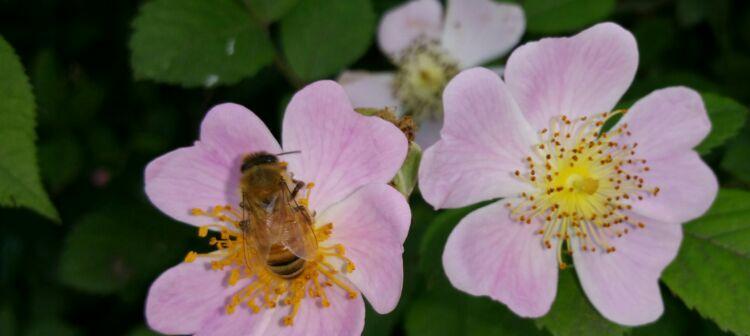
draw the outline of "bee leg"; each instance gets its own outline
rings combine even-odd
[[[296,198],[296,197],[299,192],[305,185],[305,183],[301,181],[295,180],[292,181],[296,184],[295,185],[293,190],[291,193],[291,197],[292,199]]]
[[[242,220],[239,222],[239,226],[241,230],[245,231],[249,229],[249,220]]]

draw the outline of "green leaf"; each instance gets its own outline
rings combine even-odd
[[[569,32],[580,29],[598,22],[608,17],[613,11],[615,4],[615,0],[525,0],[522,3],[527,19],[527,30],[533,33],[544,34]]]
[[[21,206],[31,209],[52,220],[59,221],[58,214],[43,188],[36,159],[36,149],[34,143],[36,136],[35,129],[35,105],[29,81],[24,72],[22,64],[10,45],[0,36],[0,206],[16,207]]]
[[[416,142],[410,142],[408,152],[405,160],[402,166],[394,178],[392,182],[396,188],[398,190],[407,198],[410,196],[417,184],[418,167],[421,160],[422,152],[421,148]]]
[[[232,84],[255,73],[273,60],[273,47],[267,35],[250,17],[246,9],[233,0],[156,0],[147,3],[141,8],[140,13],[133,22],[134,32],[130,42],[132,53],[131,64],[137,79],[145,78],[172,84],[180,84],[187,87],[195,87],[200,86],[211,87],[218,84]]]
[[[246,3],[253,13],[266,23],[271,23],[281,18],[295,6],[299,0],[246,0]]]
[[[695,309],[702,315],[713,320],[723,329],[742,335],[750,335],[750,286],[747,281],[750,277],[750,203],[750,192],[738,190],[722,189],[710,210],[703,217],[684,225],[684,237],[679,254],[673,263],[663,272],[662,281],[691,308]]]
[[[704,93],[702,96],[712,125],[710,133],[696,149],[699,153],[704,155],[710,152],[714,148],[719,146],[737,134],[745,123],[748,113],[748,109],[739,103],[729,98],[710,93]]]
[[[281,44],[291,70],[297,74],[302,80],[309,81],[335,74],[350,65],[365,53],[371,42],[374,35],[375,17],[371,4],[369,0],[306,0],[301,2],[281,20]]]
[[[737,178],[745,183],[750,184],[750,160],[747,159],[750,158],[750,126],[746,126],[740,133],[738,136],[728,142],[724,156],[720,164],[723,169],[731,173]]]
[[[80,175],[82,168],[84,159],[80,145],[72,134],[68,133],[64,133],[39,144],[39,159],[41,166],[41,173],[43,178],[53,193],[62,189],[73,181]]]
[[[128,206],[122,205],[106,207],[79,220],[66,238],[60,262],[59,276],[62,283],[77,289],[91,293],[108,294],[136,285],[145,284],[162,271],[174,264],[178,263],[187,252],[187,243],[191,230],[187,227],[178,227],[179,224],[169,222],[155,210],[129,202]]]
[[[553,335],[559,336],[576,335],[622,335],[629,329],[611,322],[599,314],[587,298],[580,285],[573,269],[569,269],[560,272],[556,298],[548,314],[543,317],[536,320],[537,325],[545,328],[550,331]]]

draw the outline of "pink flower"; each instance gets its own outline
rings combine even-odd
[[[442,117],[441,95],[446,83],[462,69],[488,62],[506,53],[518,42],[525,28],[525,19],[520,6],[508,3],[499,3],[493,0],[448,0],[447,13],[444,18],[442,6],[438,0],[415,0],[399,6],[385,14],[380,23],[378,38],[380,48],[398,68],[397,72],[379,72],[353,71],[343,73],[339,80],[347,91],[355,107],[368,107],[372,108],[395,107],[398,113],[413,116],[419,127],[415,140],[424,148],[438,140]]]
[[[283,147],[279,145],[260,119],[244,107],[233,104],[223,104],[210,109],[201,126],[200,139],[193,146],[174,150],[152,161],[145,170],[145,190],[152,203],[171,218],[199,227],[199,236],[207,236],[210,227],[216,233],[210,242],[219,250],[206,254],[188,253],[186,261],[164,272],[151,286],[146,303],[146,315],[149,326],[158,332],[170,334],[223,335],[359,335],[363,331],[365,308],[360,292],[380,314],[393,310],[399,299],[402,286],[402,252],[410,221],[410,210],[403,196],[387,184],[398,170],[406,155],[407,143],[400,131],[389,122],[355,113],[344,91],[336,82],[319,81],[299,91],[289,103],[283,123]],[[239,227],[240,179],[242,161],[245,156],[260,151],[278,153],[285,151],[300,151],[279,157],[287,162],[287,170],[297,179],[311,184],[299,201],[313,218],[318,248],[314,259],[306,261],[299,276],[285,279],[269,269],[266,263],[257,263],[254,255],[247,257]]]
[[[485,295],[502,302],[520,316],[537,317],[547,313],[556,295],[558,268],[564,269],[571,258],[586,296],[603,316],[622,325],[639,325],[656,320],[664,311],[658,283],[661,272],[675,258],[682,236],[681,224],[702,215],[711,204],[718,190],[716,177],[693,149],[708,133],[711,126],[700,96],[690,88],[676,87],[657,90],[635,103],[628,112],[611,110],[632,82],[639,61],[636,41],[630,33],[614,23],[602,23],[569,38],[550,38],[525,44],[511,54],[505,70],[505,82],[489,70],[478,68],[464,71],[449,83],[444,93],[445,122],[439,142],[425,152],[419,174],[420,188],[425,199],[436,208],[460,207],[486,200],[504,198],[467,215],[450,234],[443,256],[445,272],[454,286],[473,295]],[[601,133],[603,122],[614,113],[626,113],[612,130]]]

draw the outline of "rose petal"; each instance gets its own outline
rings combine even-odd
[[[205,208],[217,205],[237,205],[240,199],[238,186],[240,161],[244,155],[257,151],[280,152],[280,147],[263,123],[250,111],[238,105],[232,104],[224,104],[215,107],[209,111],[201,126],[201,139],[194,146],[174,150],[154,160],[145,168],[145,191],[152,203],[163,212],[176,220],[198,226],[214,222],[209,218],[189,215],[190,208]]]
[[[399,110],[399,102],[393,94],[393,82],[394,74],[390,72],[386,72],[346,71],[339,77],[338,82],[342,85],[349,97],[354,107],[377,108],[389,107],[397,111]]]
[[[425,200],[436,208],[453,207],[460,207],[489,199],[513,195],[528,189],[529,185],[515,178],[512,173],[516,169],[522,167],[524,158],[528,156],[537,137],[523,117],[515,102],[508,92],[504,83],[494,72],[483,68],[476,68],[461,72],[447,86],[443,94],[444,108],[444,124],[441,134],[441,140],[425,151],[419,171],[419,186]]]
[[[394,60],[398,60],[401,52],[412,44],[417,38],[435,39],[439,39],[443,26],[443,22],[442,7],[439,1],[433,0],[417,0],[406,3],[386,12],[381,20],[378,31],[378,42],[382,51]]]
[[[392,311],[397,304],[400,297],[403,281],[403,270],[402,263],[403,243],[407,235],[411,216],[409,207],[403,195],[391,187],[384,184],[363,187],[339,203],[335,204],[319,216],[319,223],[333,223],[334,226],[330,244],[342,243],[346,250],[346,255],[355,265],[356,269],[347,276],[363,294],[377,312],[383,314]]]
[[[563,114],[569,117],[577,117],[610,111],[630,85],[636,72],[638,61],[638,52],[636,42],[632,34],[618,25],[611,23],[603,23],[594,26],[570,38],[547,38],[526,44],[516,49],[509,58],[505,70],[505,79],[510,91],[531,124],[538,130],[549,126],[550,117]]]
[[[284,157],[289,161],[290,170],[295,173],[295,178],[315,184],[310,200],[311,209],[321,211],[333,203],[341,200],[359,187],[372,183],[387,183],[392,179],[405,159],[407,150],[407,140],[397,127],[379,118],[362,116],[354,111],[343,88],[333,81],[320,81],[309,85],[297,93],[288,105],[283,124],[283,144],[286,151],[300,150],[301,153]]]
[[[360,295],[354,299],[348,299],[344,291],[336,287],[330,287],[325,290],[330,303],[329,307],[323,308],[317,298],[307,298],[303,299],[292,326],[283,325],[283,318],[290,313],[290,307],[281,305],[269,310],[265,309],[256,314],[251,313],[245,306],[229,316],[225,314],[217,315],[208,321],[195,336],[226,336],[259,335],[299,336],[306,335],[361,335],[364,325],[364,303]]]
[[[519,42],[525,28],[525,17],[523,11],[519,5],[507,3],[501,3],[491,0],[448,0],[446,23],[442,39],[443,46],[455,57],[464,68],[481,64],[503,55]]]
[[[293,327],[284,326],[279,322],[289,311],[278,310],[267,329],[261,335],[299,336],[312,335],[325,335],[348,336],[361,335],[364,328],[365,316],[365,307],[363,299],[360,295],[353,299],[347,298],[344,291],[334,286],[328,288],[326,292],[330,303],[329,307],[323,308],[317,300],[306,299],[302,301],[298,314],[295,318]]]
[[[648,162],[649,172],[644,174],[646,185],[651,188],[656,187],[660,188],[657,196],[646,196],[644,200],[632,203],[633,211],[648,217],[671,223],[683,223],[696,218],[705,213],[713,202],[718,191],[718,181],[711,169],[703,162],[698,154],[692,151]]]
[[[148,325],[153,329],[163,334],[191,334],[199,330],[208,318],[218,313],[223,313],[226,300],[234,292],[241,288],[237,286],[227,287],[225,279],[227,273],[211,270],[207,262],[196,261],[192,263],[182,263],[167,270],[152,284],[147,297],[145,313]]]
[[[635,103],[625,116],[621,119],[620,124],[628,123],[628,129],[632,135],[628,140],[639,143],[638,155],[650,159],[655,159],[688,151],[700,143],[709,133],[711,126],[706,110],[701,97],[698,93],[691,89],[683,87],[672,87],[655,91]]]
[[[637,229],[622,237],[611,241],[617,250],[613,253],[597,252],[580,252],[578,239],[572,239],[575,268],[585,293],[596,308],[604,317],[617,323],[629,326],[645,324],[657,320],[664,310],[658,282],[661,272],[676,256],[682,237],[681,225],[676,224],[650,221],[644,229]]]
[[[558,268],[554,250],[542,248],[541,237],[534,235],[535,226],[521,224],[510,219],[509,212],[502,202],[497,202],[471,213],[463,219],[449,236],[443,255],[443,265],[446,273],[453,286],[472,295],[486,295],[505,304],[517,314],[523,317],[538,317],[547,314],[556,295]]]

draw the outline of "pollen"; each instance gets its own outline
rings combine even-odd
[[[229,272],[225,280],[227,285],[239,288],[228,299],[225,308],[227,314],[236,313],[238,308],[243,307],[254,313],[258,313],[264,309],[288,309],[288,314],[279,322],[291,327],[304,299],[316,300],[322,308],[331,307],[329,295],[342,295],[349,299],[354,299],[359,295],[346,278],[346,274],[353,272],[356,268],[353,262],[345,256],[345,247],[341,244],[333,244],[328,242],[334,229],[334,223],[325,223],[314,228],[315,237],[318,241],[317,255],[311,260],[307,260],[301,273],[293,278],[283,278],[270,270],[264,260],[254,250],[250,249],[240,228],[241,212],[229,205],[221,205],[205,209],[192,209],[190,213],[197,216],[205,216],[215,221],[215,223],[199,227],[198,236],[205,237],[209,235],[209,230],[216,232],[209,240],[209,244],[215,248],[213,252],[202,254],[190,251],[185,258],[185,262],[194,262],[200,257],[209,259],[211,270]],[[308,195],[313,185],[307,184]],[[307,197],[301,203],[307,204]]]
[[[449,80],[459,73],[458,63],[441,47],[437,41],[432,40],[418,39],[409,47],[404,50],[397,61],[399,69],[394,80],[393,90],[394,94],[400,101],[409,116],[413,117],[418,123],[427,118],[437,119],[442,118],[442,92]]]
[[[614,240],[638,229],[645,229],[645,222],[635,222],[627,214],[633,203],[658,195],[660,189],[656,186],[648,186],[644,176],[650,169],[644,160],[637,157],[637,143],[630,142],[631,133],[627,129],[627,124],[623,124],[609,131],[602,131],[605,121],[616,114],[625,114],[625,109],[572,120],[564,115],[552,118],[550,125],[539,132],[541,142],[534,147],[532,155],[522,159],[524,167],[513,172],[513,176],[531,185],[534,191],[521,193],[517,199],[506,203],[514,220],[527,225],[537,225],[541,227],[534,232],[540,236],[542,248],[556,249],[559,268],[564,269],[570,266],[563,259],[563,248],[567,249],[568,254],[576,253],[615,252]],[[573,251],[571,241],[575,239],[580,251]]]

